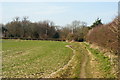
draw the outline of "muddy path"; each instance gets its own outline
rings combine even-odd
[[[73,55],[72,57],[67,64],[63,66],[63,67],[52,73],[47,76],[43,77],[45,78],[74,78],[74,77],[77,78],[75,77],[80,78],[103,78],[103,77],[100,70],[99,71],[99,66],[98,66],[99,64],[97,60],[96,62],[96,59],[94,55],[86,48],[84,44],[80,43],[81,44],[77,44],[79,45],[75,47],[71,47],[70,45],[65,46],[69,48],[73,51]],[[76,70],[73,68],[78,68],[76,69],[80,71],[78,72],[73,70]],[[79,76],[75,76],[73,77],[73,75],[76,74]],[[76,66],[78,67],[74,67],[79,64],[80,67]],[[76,57],[81,56],[78,58]],[[79,54],[81,55],[78,55]]]
[[[82,58],[81,62],[82,60],[80,71],[80,78],[88,78],[88,76],[90,76],[91,73],[90,72],[90,65],[87,64],[90,64],[90,59],[91,61],[90,56],[85,46],[81,43],[80,42],[80,47],[82,51],[79,53],[83,55]],[[88,68],[89,66],[89,70]],[[89,73],[89,74],[88,74],[88,73]]]
[[[85,69],[87,65],[88,57],[87,59],[87,54],[85,54],[83,59],[83,63],[82,61],[80,72],[82,72],[80,74],[80,78],[86,78],[87,73],[86,75],[86,69]]]
[[[62,77],[60,78],[72,77],[69,75],[65,75],[68,74],[73,73],[70,71],[73,71],[68,69],[70,66],[75,67],[75,63],[74,65],[75,60],[73,59],[76,59],[76,54],[81,54],[81,57],[80,62],[82,63],[76,63],[81,65],[80,66],[78,70],[81,72],[78,74],[80,76],[77,78],[87,78],[88,76],[88,74],[86,74],[91,72],[89,71],[87,71],[88,64],[90,59],[89,59],[88,55],[89,57],[87,49],[85,49],[85,48],[80,42],[79,47],[76,48],[79,48],[80,51],[77,51],[77,49],[73,48],[69,45],[65,46],[69,48],[73,51],[73,55],[69,62],[61,68],[56,71],[52,73],[48,76],[45,77],[50,78]],[[68,72],[63,72],[66,71]],[[77,59],[79,59],[78,57]],[[70,69],[72,69],[71,67]]]

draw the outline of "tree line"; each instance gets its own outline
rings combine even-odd
[[[71,41],[86,41],[92,44],[97,44],[97,45],[102,47],[108,50],[113,51],[113,53],[118,53],[118,41],[120,37],[119,35],[119,31],[118,27],[120,24],[120,18],[116,17],[113,21],[107,24],[103,24],[99,18],[95,20],[93,24],[91,26],[87,26],[87,23],[85,22],[75,20],[69,24],[68,24],[65,26],[64,27],[58,26],[55,25],[54,22],[48,20],[36,22],[30,22],[32,21],[28,20],[28,17],[23,17],[23,18],[21,21],[19,17],[15,17],[12,21],[3,25],[4,24],[0,24],[2,27],[0,28],[2,32],[2,38],[9,39],[23,39],[40,40],[50,40]]]
[[[28,20],[28,17],[23,17],[23,18],[21,21],[19,17],[15,17],[12,21],[6,24],[5,25],[1,24],[2,28],[2,35],[3,33],[2,37],[4,38],[13,39],[33,39],[48,40],[61,40],[65,41],[63,40],[76,41],[84,41],[87,33],[89,31],[90,27],[88,27],[86,23],[81,21],[77,21],[77,20],[74,21],[70,24],[68,24],[65,26],[64,27],[58,26],[55,25],[54,22],[48,20],[36,22],[30,22],[32,21]]]
[[[24,17],[22,21],[21,22],[19,17],[16,17],[14,20],[4,25],[2,25],[2,29],[3,37],[6,38],[13,38],[28,39],[43,39],[52,38],[56,38],[60,36],[55,34],[59,33],[58,32],[57,27],[53,25],[53,22],[49,21],[34,22],[34,23],[28,20],[28,17]]]

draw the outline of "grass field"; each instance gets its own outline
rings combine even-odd
[[[49,41],[31,40],[19,40],[16,39],[12,40],[2,40],[2,55],[3,59],[2,61],[3,65],[2,66],[3,78],[113,78],[116,76],[111,73],[112,69],[111,63],[109,58],[105,56],[98,50],[91,48],[90,49],[90,45],[84,42],[74,42],[70,43],[59,41]]]
[[[70,60],[73,55],[73,53],[71,49],[67,47],[64,46],[70,44],[65,42],[49,41],[41,41],[33,40],[35,41],[29,40],[2,40],[2,46],[3,52],[2,50],[3,63],[3,67],[2,69],[3,73],[3,77],[15,78],[28,78],[26,77],[35,78],[39,78],[44,77],[52,73],[53,72],[57,71],[58,69],[62,67],[66,64],[67,64],[69,60]]]

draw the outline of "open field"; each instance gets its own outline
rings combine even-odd
[[[120,78],[120,63],[119,57],[120,56],[119,49],[120,51],[119,42],[120,34],[118,29],[120,25],[120,15],[115,13],[117,12],[120,14],[120,10],[117,9],[120,7],[120,2],[89,2],[91,3],[85,2],[73,1],[69,0],[66,2],[46,2],[42,1],[41,3],[35,2],[29,3],[31,2],[18,2],[20,3],[12,2],[3,2],[1,6],[2,6],[3,10],[1,11],[5,14],[0,18],[4,20],[0,24],[0,30],[1,34],[0,41],[0,60],[1,72],[0,76],[3,80],[22,79],[36,79],[34,80],[40,79],[44,80],[45,79],[51,79],[55,78],[64,80],[69,79],[80,79],[84,78],[88,80],[95,80],[99,78],[107,78],[107,80],[111,78],[116,80]]]
[[[3,73],[3,77],[6,78],[112,78],[117,77],[113,74],[112,70],[112,66],[109,58],[103,55],[102,53],[95,49],[92,48],[91,49],[89,44],[82,42],[75,42],[71,43],[56,41],[49,41],[31,40],[19,40],[15,39],[17,40],[2,40],[2,45],[3,52],[2,50],[3,64],[3,69],[2,67]]]
[[[30,77],[34,78],[39,77],[44,77],[53,72],[57,70],[63,66],[68,63],[68,62],[71,58],[73,54],[71,49],[70,49],[64,46],[69,44],[65,42],[43,41],[34,41],[26,40],[28,41],[18,40],[4,40],[2,41],[3,45],[3,49],[2,53],[3,59],[3,77]]]

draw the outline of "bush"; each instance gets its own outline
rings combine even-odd
[[[111,23],[103,25],[99,25],[96,27],[95,27],[89,31],[86,38],[89,43],[93,43],[97,44],[97,45],[102,47],[108,50],[109,51],[113,52],[114,54],[118,53],[118,25],[119,25],[118,21],[118,17],[114,19]]]

